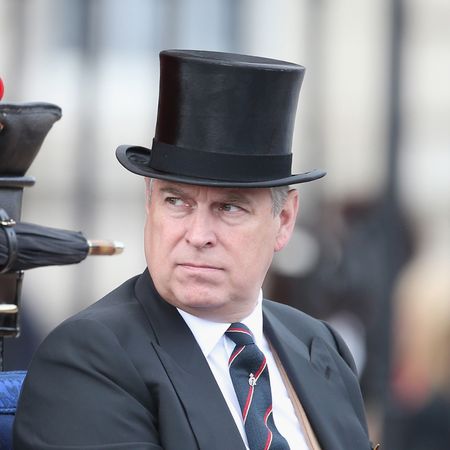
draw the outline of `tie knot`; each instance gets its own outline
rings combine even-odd
[[[228,329],[225,333],[227,337],[228,337],[237,345],[243,346],[245,345],[254,344],[254,339],[253,335],[247,326],[241,323],[232,323]]]

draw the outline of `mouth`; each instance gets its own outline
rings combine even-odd
[[[195,272],[206,272],[219,271],[223,270],[223,268],[209,264],[208,264],[186,262],[184,263],[180,263],[177,265],[183,269]]]

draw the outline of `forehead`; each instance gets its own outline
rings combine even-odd
[[[174,193],[174,194],[187,196],[191,198],[196,198],[205,197],[214,200],[239,200],[249,202],[256,202],[265,199],[271,199],[271,193],[269,188],[227,188],[204,186],[173,182],[153,179],[154,187],[158,192],[165,193]]]

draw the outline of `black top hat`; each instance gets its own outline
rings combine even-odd
[[[298,97],[305,70],[302,66],[282,61],[258,57],[216,52],[187,50],[168,50],[160,53],[160,86],[157,124],[152,149],[137,146],[121,145],[116,152],[117,157],[124,167],[139,175],[185,183],[223,187],[269,187],[307,182],[323,177],[326,172],[315,170],[300,174],[291,174],[291,145]]]

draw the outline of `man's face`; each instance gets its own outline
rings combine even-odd
[[[150,183],[147,179],[147,218],[145,228],[145,250],[148,267],[158,292],[167,302],[194,315],[216,321],[231,322],[242,319],[252,311],[256,303],[258,293],[273,257],[274,252],[284,247],[290,237],[295,221],[298,199],[296,190],[290,191],[286,204],[280,214],[275,217],[272,212],[272,201],[270,189],[217,188],[154,180],[150,191]]]

